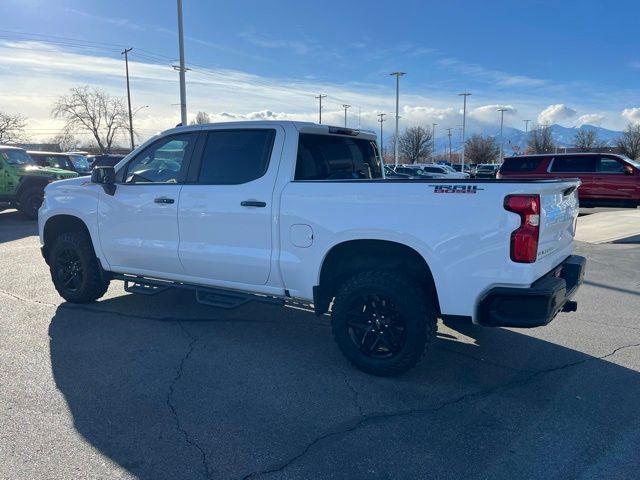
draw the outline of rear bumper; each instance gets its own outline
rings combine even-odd
[[[562,310],[569,311],[575,310],[576,304],[570,300],[582,283],[586,261],[584,257],[572,255],[550,272],[536,281],[528,288],[496,287],[487,292],[480,302],[478,309],[478,324],[485,326],[494,326],[529,328],[546,325]]]

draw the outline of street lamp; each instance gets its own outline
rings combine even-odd
[[[383,143],[383,122],[385,121],[384,117],[387,115],[384,113],[379,113],[378,115],[377,113],[378,119],[379,124],[380,122],[380,143],[379,141],[380,147],[380,152],[383,157],[384,157]]]
[[[346,129],[347,125],[347,111],[351,106],[352,105],[344,104],[342,106],[344,109],[344,126]]]
[[[395,130],[394,153],[394,163],[397,167],[398,162],[399,126],[399,83],[400,77],[405,75],[407,73],[399,71],[395,71],[389,75],[396,76],[396,103],[395,126]]]
[[[463,113],[462,136],[461,159],[461,171],[464,172],[465,156],[465,145],[466,123],[466,109],[467,97],[471,95],[471,93],[464,92],[459,94],[459,96],[463,96]]]
[[[149,108],[149,105],[143,105],[145,106],[141,106],[135,109],[132,113],[132,115],[134,115],[141,110],[145,108]]]
[[[500,138],[500,163],[502,164],[504,160],[504,143],[503,132],[504,116],[504,112],[509,110],[506,108],[499,108],[498,110],[501,114]]]
[[[435,161],[435,152],[436,148],[435,139],[435,127],[439,124],[435,123],[432,123],[432,146],[433,144],[432,153],[432,161],[436,162]]]
[[[141,110],[145,108],[149,108],[149,105],[145,105],[138,107],[130,113],[130,128],[131,144],[131,148],[132,152],[135,149],[134,140],[134,138],[133,117]]]

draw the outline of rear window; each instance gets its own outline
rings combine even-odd
[[[595,172],[596,168],[596,157],[588,156],[566,156],[554,158],[550,171],[560,173],[564,172],[569,173],[584,173]]]
[[[369,140],[338,136],[315,134],[300,134],[299,139],[295,179],[300,180],[366,179],[382,178],[382,168],[375,143]]]
[[[500,169],[501,172],[529,172],[534,171],[538,168],[542,161],[544,157],[515,157],[511,158],[506,158],[503,164]]]

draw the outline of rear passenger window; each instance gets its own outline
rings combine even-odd
[[[528,172],[535,171],[539,166],[543,159],[543,157],[513,157],[505,159],[503,164],[500,169],[501,172]]]
[[[230,130],[208,131],[199,178],[199,183],[207,184],[230,185],[246,183],[261,177],[266,173],[275,136],[275,129],[245,129],[241,130]]]
[[[550,171],[560,173],[564,172],[569,173],[584,173],[595,172],[596,157],[588,156],[578,156],[574,157],[568,156],[564,157],[555,157],[552,165]]]
[[[329,135],[313,134],[300,134],[299,139],[295,180],[323,180],[346,179],[367,179],[382,178],[382,167],[374,142],[368,140]]]
[[[613,158],[601,157],[599,160],[598,168],[598,172],[603,173],[620,174],[624,173],[624,165],[620,162]]]

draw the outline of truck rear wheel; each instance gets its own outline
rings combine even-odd
[[[380,376],[394,376],[402,374],[415,366],[435,340],[437,328],[436,312],[431,299],[407,277],[396,272],[378,271],[366,271],[355,275],[346,281],[339,289],[332,306],[332,329],[334,337],[341,351],[353,365],[364,372]]]
[[[103,296],[109,287],[109,280],[103,278],[98,266],[98,260],[95,255],[91,241],[87,234],[83,232],[70,232],[63,234],[56,238],[55,242],[50,252],[49,259],[50,271],[54,285],[59,294],[66,300],[73,303],[85,303],[94,301]]]
[[[38,215],[38,210],[42,204],[44,196],[43,188],[37,186],[27,188],[20,194],[18,208],[25,216],[32,220],[37,219]]]

